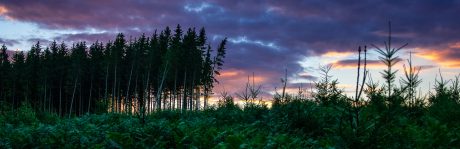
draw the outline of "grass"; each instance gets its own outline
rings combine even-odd
[[[68,118],[61,118],[52,114],[36,114],[24,104],[16,115],[5,112],[0,117],[0,148],[141,148],[451,148],[460,145],[460,121],[451,121],[439,116],[434,107],[426,107],[412,108],[401,106],[397,110],[388,108],[379,111],[372,105],[364,106],[361,117],[362,123],[356,133],[349,125],[348,116],[339,108],[345,105],[326,106],[307,100],[291,100],[287,102],[276,104],[270,109],[264,106],[251,104],[242,109],[232,104],[227,104],[201,111],[191,111],[184,113],[177,111],[162,111],[148,115],[144,124],[137,116],[118,114],[85,115],[80,117]],[[451,112],[451,117],[458,117],[458,104],[442,112]]]

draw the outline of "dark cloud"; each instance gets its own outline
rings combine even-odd
[[[87,33],[78,33],[76,34],[63,34],[55,38],[54,40],[58,41],[75,42],[85,41],[90,43],[98,41],[99,42],[107,42],[110,40],[111,40],[115,39],[116,35],[116,33],[93,33],[95,34]]]
[[[418,65],[420,66],[415,66],[416,68],[420,68],[420,70],[425,70],[430,69],[438,67],[434,65]]]
[[[171,0],[169,1],[145,1],[141,0],[131,1],[118,0],[110,1],[93,1],[89,0],[79,1],[66,0],[62,1],[44,0],[31,1],[23,0],[7,0],[0,2],[0,4],[5,6],[8,10],[5,15],[11,18],[23,21],[33,22],[48,28],[59,28],[76,29],[93,28],[106,29],[110,28],[121,29],[138,27],[136,28],[143,28],[163,23],[161,19],[164,17],[175,20],[180,19],[178,13],[181,13],[182,6],[178,5],[178,1]]]
[[[7,39],[0,38],[0,45],[4,45],[3,44],[6,46],[12,46],[19,43],[17,40]]]
[[[246,36],[251,39],[278,43],[281,48],[288,52],[292,52],[296,54],[321,54],[330,49],[346,50],[357,45],[373,43],[381,43],[385,38],[387,30],[387,21],[393,21],[394,42],[408,42],[414,46],[440,44],[453,41],[458,39],[460,32],[457,28],[460,24],[456,16],[460,11],[459,1],[447,1],[439,2],[434,0],[422,2],[373,0],[358,3],[339,1],[322,1],[318,0],[300,1],[293,0],[281,1],[219,1],[215,0],[201,1],[184,1],[180,0],[160,1],[145,1],[141,0],[129,1],[116,0],[109,3],[104,1],[56,1],[38,0],[34,1],[16,0],[5,0],[0,3],[9,10],[4,15],[17,20],[33,22],[48,28],[82,29],[87,28],[116,30],[120,32],[129,32],[133,30],[141,30],[145,32],[150,32],[154,29],[162,28],[168,25],[173,26],[180,23],[189,26],[206,27],[210,33],[230,37]]]
[[[41,44],[42,46],[44,45],[46,46],[53,41],[49,40],[51,39],[37,38],[31,38],[27,39],[27,42],[31,44],[32,47],[32,44],[36,44],[37,42]]]
[[[302,74],[298,74],[298,77],[302,79],[304,79],[312,81],[315,81],[319,78],[315,76],[308,74],[304,73]]]
[[[347,59],[343,60],[340,60],[333,63],[332,64],[334,68],[354,68],[358,66],[358,59]],[[367,67],[372,67],[383,66],[384,64],[379,60],[366,60]],[[399,62],[403,60],[401,58],[398,58],[395,60]],[[364,64],[364,62],[362,59],[361,61],[361,65],[363,68]]]
[[[217,47],[217,42],[224,37],[229,37],[228,52],[225,68],[257,72],[261,74],[269,74],[276,77],[282,76],[285,68],[292,72],[299,72],[301,68],[297,62],[303,57],[324,54],[332,49],[338,52],[349,52],[359,45],[366,45],[375,44],[382,47],[383,41],[387,39],[388,21],[392,21],[393,45],[401,45],[409,42],[409,48],[422,47],[430,47],[439,49],[441,53],[449,53],[449,60],[458,60],[460,56],[457,52],[445,52],[450,48],[437,48],[443,45],[460,42],[460,21],[457,16],[460,12],[460,1],[448,0],[442,1],[434,0],[422,1],[374,0],[355,2],[335,0],[331,1],[317,0],[309,0],[305,1],[291,0],[245,1],[241,0],[233,1],[213,0],[195,1],[181,0],[153,1],[141,0],[127,1],[123,0],[105,1],[82,0],[78,1],[64,0],[60,1],[44,0],[27,1],[23,0],[2,0],[0,5],[8,10],[1,15],[20,21],[32,22],[49,29],[58,29],[81,30],[92,29],[106,31],[105,33],[86,33],[64,34],[52,40],[79,41],[111,40],[118,31],[129,35],[150,34],[156,29],[160,30],[167,26],[174,26],[180,23],[184,28],[191,27],[205,27],[213,45]],[[357,60],[341,60],[334,65],[338,66],[355,67]],[[369,60],[368,65],[377,65],[379,61]],[[247,39],[244,42],[237,39]],[[276,80],[270,82],[275,85]]]

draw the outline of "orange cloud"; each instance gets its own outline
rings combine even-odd
[[[440,53],[445,52],[443,51],[439,51],[435,49],[416,48],[414,49],[417,51],[422,51],[420,52],[415,53],[416,56],[429,60],[437,61],[438,60],[441,58],[441,55],[445,55]]]
[[[345,60],[341,60],[330,63],[332,64],[334,68],[339,69],[346,69],[357,68],[358,64],[358,60],[356,59],[347,59]],[[384,68],[384,64],[382,63],[378,60],[367,60],[366,65],[366,67],[371,69],[374,68]],[[364,65],[364,63],[362,60],[361,62],[361,67],[365,66]]]
[[[10,20],[10,21],[15,19],[13,18],[8,15],[7,15],[9,11],[5,6],[0,5],[0,16],[6,17],[5,18],[6,20]]]
[[[321,56],[328,57],[345,57],[349,56],[353,54],[352,52],[340,52],[334,51],[330,51],[328,52],[327,52],[321,55]]]
[[[427,48],[415,48],[415,50],[420,51],[416,53],[416,56],[429,60],[433,61],[440,65],[441,67],[448,68],[460,68],[460,62],[459,60],[460,56],[457,51],[460,46],[460,42],[455,42],[457,43],[450,44],[449,43],[448,48],[435,48],[431,49]]]
[[[241,70],[233,69],[229,69],[231,70],[226,70],[221,72],[221,75],[215,78],[219,81],[218,85],[216,82],[214,89],[213,90],[214,94],[213,96],[216,101],[220,95],[220,93],[224,92],[228,92],[229,95],[235,95],[235,93],[241,92],[246,86],[247,81],[248,83],[248,75],[249,77],[249,83],[253,83],[254,82],[256,86],[260,85],[262,86],[262,90],[265,91],[273,89],[274,88],[267,88],[267,82],[269,85],[271,80],[267,79],[270,78],[278,78],[272,74],[268,73],[255,73],[253,78],[253,76],[252,72],[249,72]],[[264,99],[266,98],[265,96]]]
[[[241,73],[239,71],[231,70],[227,71],[224,71],[220,73],[220,77],[233,77],[238,75]]]
[[[0,4],[0,15],[4,15],[4,14],[8,13],[8,9],[4,6],[1,6]]]
[[[452,48],[460,48],[460,42],[457,42],[449,44],[449,47]]]

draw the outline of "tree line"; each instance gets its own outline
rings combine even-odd
[[[16,51],[11,59],[7,53],[7,47],[3,45],[0,51],[0,102],[4,105],[10,105],[13,110],[25,103],[31,104],[36,111],[55,112],[62,116],[81,115],[85,113],[111,112],[137,114],[144,114],[152,111],[165,109],[186,110],[195,110],[208,107],[208,99],[213,87],[217,81],[215,77],[222,68],[226,52],[225,47],[227,39],[221,41],[216,50],[212,49],[210,44],[207,40],[205,29],[201,28],[198,32],[193,28],[183,29],[178,24],[173,32],[168,26],[158,34],[156,30],[150,37],[143,34],[139,37],[126,39],[123,33],[119,33],[114,40],[104,43],[97,41],[90,45],[85,42],[78,42],[70,45],[53,41],[46,48],[39,42],[33,45],[29,51]]]

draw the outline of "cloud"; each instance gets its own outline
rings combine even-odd
[[[457,47],[457,42],[449,44],[446,45],[430,48],[415,48],[416,52],[415,55],[422,58],[433,61],[440,65],[441,67],[446,68],[460,68],[460,53],[457,51],[460,51],[460,48]]]
[[[420,66],[415,66],[415,68],[420,68],[422,70],[426,70],[438,67],[434,65],[418,65]]]
[[[174,17],[176,12],[180,12],[181,7],[177,5],[177,2],[171,1],[145,1],[139,0],[130,2],[121,0],[116,0],[109,3],[102,1],[90,1],[92,0],[74,1],[67,0],[61,1],[55,1],[39,0],[35,1],[15,0],[7,0],[0,3],[5,8],[9,10],[2,14],[16,20],[18,20],[36,23],[44,27],[51,28],[83,29],[84,28],[118,28],[141,27],[156,25],[161,19],[160,15],[165,17],[169,16]]]
[[[11,39],[6,39],[0,38],[0,44],[5,44],[7,46],[12,46],[19,43],[19,41]]]
[[[115,39],[116,35],[116,33],[77,33],[75,34],[63,34],[55,38],[54,40],[60,41],[71,42],[81,42],[79,41],[93,42],[98,41],[103,42],[107,42],[110,40],[111,40]]]
[[[348,58],[359,45],[381,44],[386,38],[388,28],[387,21],[392,21],[393,45],[401,45],[409,42],[409,48],[423,47],[437,50],[434,54],[432,50],[426,50],[424,54],[419,55],[431,60],[439,62],[448,67],[460,67],[460,62],[455,62],[460,58],[458,52],[460,35],[458,14],[460,14],[460,1],[446,1],[430,0],[421,2],[409,1],[395,1],[373,0],[358,2],[311,0],[305,1],[289,0],[247,1],[241,0],[231,1],[209,0],[194,1],[182,0],[155,1],[139,0],[130,1],[116,0],[110,2],[87,0],[74,1],[68,0],[59,1],[41,0],[28,1],[24,0],[2,0],[0,4],[0,17],[9,18],[16,21],[30,22],[47,29],[73,31],[72,33],[61,34],[51,40],[62,40],[67,42],[84,41],[106,41],[114,38],[115,33],[121,32],[134,37],[143,33],[149,35],[156,29],[160,30],[167,26],[173,26],[180,24],[184,27],[205,27],[210,38],[211,45],[216,46],[219,40],[228,37],[227,56],[224,69],[241,71],[236,74],[244,76],[253,72],[268,77],[281,78],[286,67],[291,72],[298,72],[302,69],[298,62],[303,58],[323,55],[332,58],[346,59],[335,62],[336,67],[345,68],[357,67],[356,59]],[[272,85],[279,83],[279,79],[268,79],[263,83]],[[368,60],[369,67],[376,67],[380,65],[377,60]],[[88,30],[96,30],[97,32],[85,32]],[[444,56],[449,63],[443,61]]]
[[[327,52],[321,55],[321,56],[326,57],[338,58],[347,57],[353,55],[353,52],[337,52],[337,50],[331,50]]]
[[[301,79],[303,79],[311,81],[315,81],[319,78],[315,76],[314,76],[304,72],[305,73],[300,73],[296,75]]]
[[[358,64],[358,59],[344,59],[346,60],[341,60],[331,63],[334,67],[334,68],[343,69],[353,68],[357,68]],[[367,60],[367,68],[371,68],[382,67],[385,65],[378,60]],[[364,65],[364,61],[362,59],[361,64],[362,69]],[[400,61],[401,61],[401,59],[397,60]]]
[[[27,39],[27,42],[32,44],[36,44],[38,41],[42,46],[44,45],[46,46],[52,42],[51,40],[42,38],[31,38]]]

